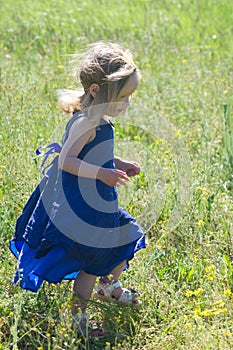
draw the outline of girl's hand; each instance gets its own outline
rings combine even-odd
[[[140,172],[140,167],[138,163],[134,162],[130,162],[127,164],[127,168],[126,172],[128,176],[135,176],[139,174]]]
[[[127,175],[131,177],[131,176],[135,176],[139,174],[140,172],[140,167],[138,163],[136,162],[126,161],[119,158],[115,158],[115,162],[116,168],[125,172],[126,172]]]
[[[130,181],[129,177],[127,175],[125,171],[114,169],[100,168],[100,169],[97,175],[97,178],[106,184],[110,186],[125,185],[126,185],[128,181]]]

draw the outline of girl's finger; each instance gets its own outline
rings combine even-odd
[[[127,175],[127,173],[122,171],[118,171],[118,179],[122,179],[126,181],[130,181],[130,179]]]
[[[127,182],[119,179],[116,183],[116,186],[121,185],[126,186],[127,184]]]
[[[118,179],[116,183],[118,185],[127,185],[128,182],[131,181],[129,177],[128,176],[124,176],[119,178]]]

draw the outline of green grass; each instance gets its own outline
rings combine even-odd
[[[232,24],[233,6],[231,1],[177,0],[136,0],[62,1],[5,0],[1,5],[0,40],[1,79],[0,190],[0,233],[1,270],[0,279],[0,349],[53,349],[67,349],[200,350],[231,349],[233,340],[232,214],[233,210],[232,148],[233,106],[233,28]],[[57,107],[55,90],[76,86],[67,75],[67,54],[79,52],[85,45],[100,40],[118,42],[131,49],[142,72],[142,80],[128,115],[127,128],[122,116],[116,124],[116,150],[139,158],[143,172],[129,187],[125,195],[121,188],[122,202],[145,226],[147,237],[147,249],[139,253],[122,279],[125,286],[132,285],[141,292],[142,306],[140,310],[92,302],[90,306],[91,315],[113,332],[103,340],[82,344],[71,329],[70,306],[72,286],[66,282],[56,286],[45,284],[36,296],[11,285],[15,262],[8,249],[8,243],[14,232],[15,221],[29,195],[41,177],[38,160],[35,155],[35,149],[50,142],[59,126],[64,125],[66,118]]]

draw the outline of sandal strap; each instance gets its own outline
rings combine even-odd
[[[116,281],[112,281],[108,283],[104,283],[100,281],[98,282],[97,289],[97,293],[99,297],[105,297],[117,300],[119,302],[127,304],[141,304],[141,303],[137,298],[137,292],[134,290],[123,289],[119,280]],[[122,292],[118,299],[113,296],[113,291],[117,288],[118,288],[121,287],[122,289]]]
[[[119,302],[128,303],[133,303],[133,299],[135,298],[136,294],[131,292],[131,291],[124,289],[123,290],[123,291],[119,298],[118,299]]]
[[[108,283],[103,283],[99,282],[98,284],[97,291],[102,291],[100,290],[104,291],[104,295],[108,297],[111,297],[114,290],[115,289],[121,287],[121,284],[119,280],[115,281],[112,281]]]
[[[121,283],[118,279],[117,281],[112,282],[112,286],[115,288],[113,289],[117,288],[122,287]]]

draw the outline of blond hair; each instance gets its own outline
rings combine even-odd
[[[132,55],[129,50],[124,49],[120,45],[112,43],[106,43],[100,42],[91,45],[88,51],[84,54],[75,56],[73,74],[76,79],[76,81],[81,83],[84,91],[76,90],[61,90],[59,93],[59,104],[63,111],[70,114],[78,110],[81,110],[87,108],[91,105],[93,98],[89,91],[90,86],[93,84],[98,84],[100,88],[95,104],[99,104],[113,101],[119,94],[130,77],[136,73],[139,78],[140,74],[139,71],[133,60]]]

